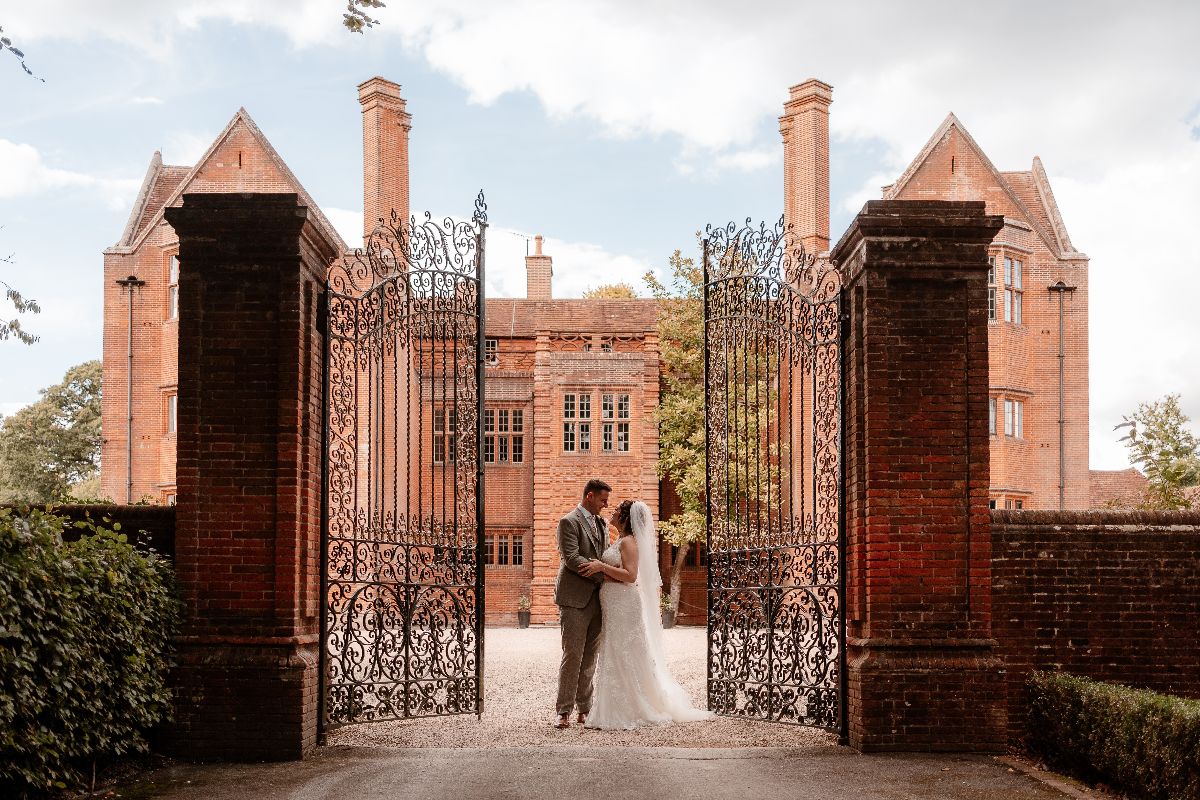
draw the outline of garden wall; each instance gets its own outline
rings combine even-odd
[[[1032,670],[1060,670],[1102,681],[1119,683],[1186,697],[1200,697],[1200,512],[1091,511],[1087,512],[992,511],[992,563],[993,634],[999,642],[998,655],[1005,661],[1010,739],[1023,736],[1028,699],[1026,680]]]

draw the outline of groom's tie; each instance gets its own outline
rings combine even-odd
[[[605,548],[605,538],[603,524],[599,516],[594,514],[593,520],[594,528],[597,534],[597,552],[602,554]]]

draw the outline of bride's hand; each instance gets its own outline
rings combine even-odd
[[[591,577],[596,574],[604,572],[604,563],[593,558],[579,569],[579,574],[585,577]]]

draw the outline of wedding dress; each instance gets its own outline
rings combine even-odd
[[[639,501],[631,508],[631,523],[639,550],[638,578],[631,584],[606,579],[600,590],[603,625],[591,712],[585,725],[590,728],[630,730],[642,726],[706,720],[712,717],[711,712],[693,707],[686,693],[671,675],[666,665],[662,644],[662,630],[657,598],[661,584],[657,561],[657,543],[649,507]],[[618,540],[607,548],[601,558],[606,564],[622,566]]]

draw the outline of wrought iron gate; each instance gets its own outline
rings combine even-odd
[[[837,269],[805,252],[798,238],[782,224],[754,227],[748,222],[707,229],[703,244],[708,553],[708,695],[710,708],[720,714],[843,730],[844,690],[843,544],[841,502],[841,278]]]
[[[484,252],[486,205],[480,192],[472,221],[394,218],[376,228],[363,249],[331,268],[326,289],[326,399],[322,570],[321,718],[324,729],[354,722],[483,712],[483,464],[481,455],[484,345]]]

